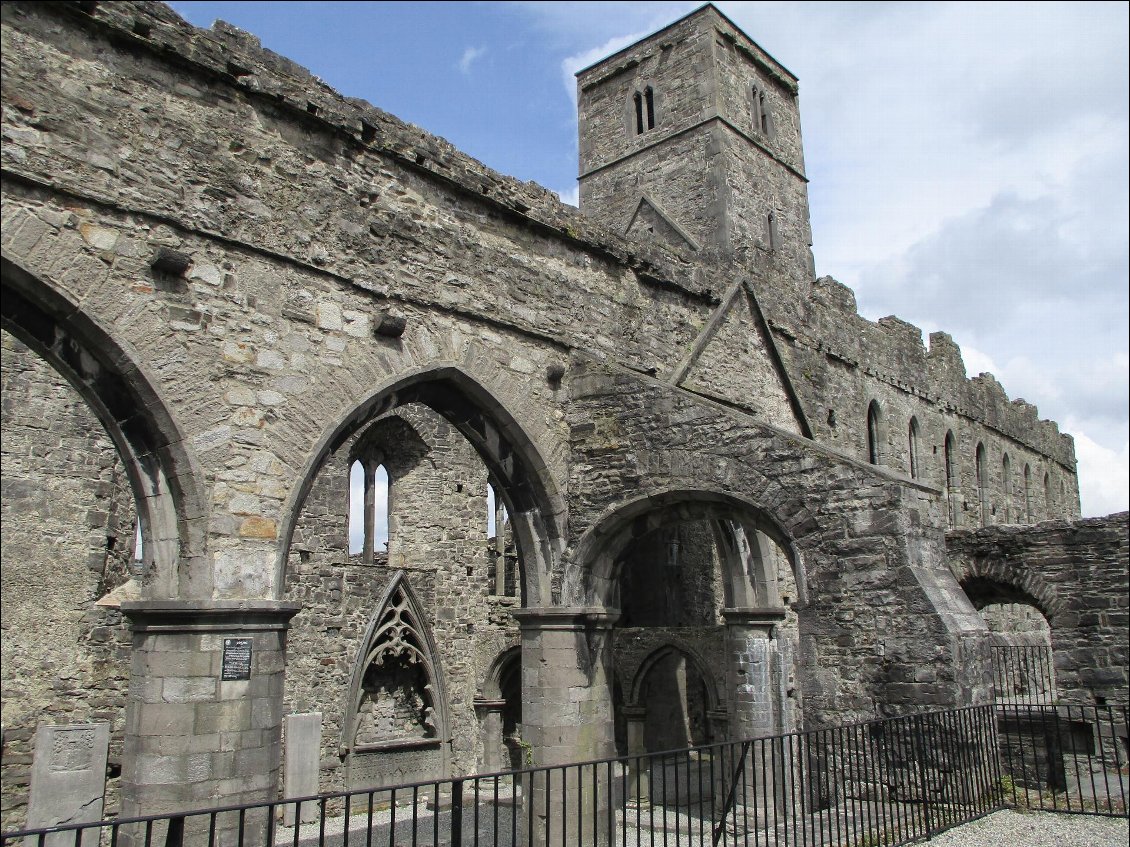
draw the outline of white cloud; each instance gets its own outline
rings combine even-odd
[[[642,30],[628,35],[618,36],[609,39],[599,46],[568,57],[562,61],[561,66],[565,88],[573,103],[576,104],[576,73],[604,58],[632,44],[649,34],[650,30]]]
[[[1083,515],[1103,515],[1127,510],[1130,485],[1130,442],[1123,440],[1120,449],[1111,449],[1096,442],[1069,420],[1066,425],[1072,429],[1077,457],[1082,511]]]
[[[459,70],[465,75],[469,74],[473,63],[482,57],[488,50],[484,47],[467,47],[464,51],[458,63]]]

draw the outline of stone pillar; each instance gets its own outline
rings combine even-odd
[[[612,702],[612,625],[619,613],[597,608],[543,608],[512,611],[521,626],[523,726],[525,741],[530,744],[535,768],[614,756],[614,720]],[[607,811],[611,800],[606,768],[586,769],[580,775],[576,769],[548,773],[552,783],[547,794],[545,772],[537,773],[523,800],[532,814],[534,844],[603,844],[609,832]],[[593,833],[594,818],[599,824]]]
[[[509,760],[503,761],[503,723],[502,712],[506,705],[506,699],[497,699],[476,698],[473,702],[482,727],[481,735],[483,747],[483,772],[494,773],[509,769]]]
[[[738,608],[724,610],[728,661],[727,684],[730,707],[729,731],[732,740],[742,742],[770,737],[780,732],[780,705],[777,701],[778,686],[774,684],[775,647],[773,628],[784,620],[786,612],[782,607]],[[749,746],[744,765],[745,771],[744,788],[735,793],[735,809],[728,813],[728,822],[737,824],[739,829],[745,826],[761,828],[774,825],[778,814],[787,814],[785,799],[775,787],[786,788],[780,777],[782,751],[775,749],[771,742],[755,742]]]
[[[626,722],[627,752],[629,757],[642,757],[629,759],[624,790],[627,796],[641,806],[650,802],[650,764],[646,756],[645,732],[646,706],[624,706],[619,710]]]
[[[122,613],[129,619],[133,633],[130,692],[127,705],[121,789],[123,816],[151,815],[278,798],[286,629],[299,604],[274,601],[195,601],[157,600],[122,602]],[[186,844],[207,839],[207,816],[185,822]],[[266,823],[265,813],[247,814],[245,841],[253,844]],[[234,815],[217,822],[220,830],[236,826]]]

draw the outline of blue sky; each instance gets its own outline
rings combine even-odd
[[[1128,250],[1128,9],[1126,3],[719,3],[719,7],[798,77],[817,270],[852,286],[867,318],[895,314],[929,331],[945,329],[961,344],[968,372],[992,371],[1012,398],[1023,397],[1075,436],[1084,515],[1127,509],[1130,484]],[[576,133],[572,72],[699,6],[695,2],[546,3],[174,2],[172,7],[199,27],[221,18],[259,36],[264,45],[298,62],[346,95],[360,97],[447,140],[499,171],[537,182],[575,201]]]

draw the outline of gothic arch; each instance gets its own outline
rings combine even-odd
[[[422,712],[420,718],[422,737],[437,740],[445,751],[450,739],[446,686],[437,648],[419,602],[404,571],[397,571],[390,582],[367,628],[354,668],[346,704],[346,718],[342,724],[341,749],[351,752],[366,745],[356,740],[363,721],[362,709],[366,692],[366,680],[374,669],[379,670],[388,662],[398,661],[419,671],[424,681],[419,692]]]
[[[791,538],[767,511],[748,501],[730,494],[706,490],[667,489],[639,497],[608,510],[579,540],[571,559],[574,569],[570,577],[584,593],[584,603],[614,608],[617,604],[618,560],[625,548],[634,540],[662,526],[679,521],[710,521],[718,548],[723,555],[723,582],[726,606],[733,607],[774,606],[780,602],[776,594],[776,575],[769,572],[768,541],[774,542],[785,552],[795,576],[799,604],[807,603],[807,584],[802,561]]]
[[[633,706],[639,703],[648,674],[657,663],[672,654],[680,654],[686,657],[695,667],[700,676],[707,681],[706,689],[709,709],[717,709],[722,701],[719,681],[706,660],[688,645],[668,642],[658,647],[645,657],[639,664],[630,683],[628,697],[624,705]]]
[[[121,456],[135,499],[142,531],[146,575],[142,595],[148,598],[204,598],[212,595],[212,578],[205,554],[205,500],[199,488],[200,475],[181,431],[139,358],[61,291],[4,256],[0,261],[2,327],[42,358],[72,385],[99,419]]]
[[[351,435],[380,416],[410,402],[424,404],[449,421],[470,442],[486,465],[489,475],[499,483],[495,490],[506,506],[523,561],[522,586],[526,605],[549,605],[547,578],[564,545],[565,505],[547,465],[532,439],[498,399],[482,384],[453,363],[409,372],[371,393],[318,441],[287,503],[278,560],[276,586],[283,586],[288,552],[302,505],[326,456],[344,444]]]

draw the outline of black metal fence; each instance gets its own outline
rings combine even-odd
[[[1055,687],[1053,671],[1052,651],[1049,646],[1037,645],[993,645],[991,650],[996,702],[1014,705],[1051,705],[1055,700]]]
[[[3,834],[1,847],[253,847],[389,847],[461,845],[515,847],[602,845],[681,847],[787,845],[798,847],[896,845],[918,840],[1008,805],[1063,811],[1126,815],[1126,708],[998,705],[929,713],[691,749],[423,783],[192,812]]]

